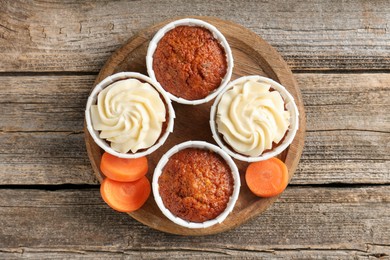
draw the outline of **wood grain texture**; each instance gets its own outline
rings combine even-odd
[[[199,257],[215,257],[288,258],[293,257],[301,259],[325,258],[336,259],[364,258],[390,255],[390,194],[390,190],[385,185],[376,187],[344,188],[316,188],[288,187],[279,200],[265,213],[246,224],[226,233],[202,237],[186,237],[171,235],[153,230],[128,217],[126,214],[114,212],[100,198],[98,189],[48,191],[40,190],[3,190],[0,199],[0,258],[35,257],[104,257],[168,258]]]
[[[291,68],[297,70],[360,70],[364,69],[387,70],[390,66],[390,59],[388,55],[390,48],[390,6],[386,0],[377,0],[374,5],[370,1],[362,0],[357,1],[351,0],[336,3],[332,1],[237,1],[233,0],[223,1],[212,1],[198,0],[189,2],[184,0],[176,1],[173,9],[170,0],[160,1],[152,0],[135,2],[131,1],[74,1],[60,2],[36,1],[32,3],[23,1],[11,1],[1,0],[0,5],[0,52],[2,56],[0,71],[91,71],[98,72],[112,52],[137,32],[151,25],[173,17],[193,15],[214,16],[241,24],[257,33],[281,52]]]
[[[299,128],[289,147],[278,156],[286,164],[290,180],[294,174],[302,153],[306,126],[305,114],[301,94],[293,74],[278,52],[266,42],[250,30],[236,24],[211,17],[193,17],[210,23],[219,29],[226,38],[232,50],[234,61],[232,80],[247,75],[261,75],[274,79],[284,86],[294,98],[298,108],[299,116],[298,122]],[[224,232],[244,223],[249,219],[260,214],[266,210],[278,197],[264,198],[257,198],[247,186],[243,176],[249,163],[234,160],[241,176],[241,184],[239,196],[232,212],[223,222],[206,228],[191,229],[183,227],[172,222],[162,214],[152,195],[141,209],[128,214],[142,223],[158,230],[174,234],[187,235],[206,235]],[[213,100],[205,104],[194,106],[172,103],[175,111],[175,124],[174,131],[160,148],[148,156],[149,170],[147,176],[152,182],[153,171],[163,155],[172,147],[183,142],[193,140],[200,140],[215,144],[209,127],[210,115],[210,110]],[[141,31],[115,52],[102,68],[95,82],[97,84],[107,77],[115,73],[125,71],[133,71],[145,74],[145,59],[149,42],[158,30],[175,19],[170,19]],[[105,177],[100,168],[100,163],[103,150],[94,142],[85,125],[84,129],[87,152],[93,169],[100,183]]]
[[[305,147],[297,172],[292,180],[292,184],[355,183],[390,183],[389,137],[390,121],[389,107],[390,91],[390,74],[295,74],[301,89],[307,116],[307,130]],[[96,76],[92,75],[82,76],[0,76],[0,104],[2,113],[0,123],[0,174],[1,184],[62,184],[66,183],[81,184],[97,184],[87,157],[82,134],[84,111],[87,97]]]
[[[1,114],[0,129],[4,132],[57,132],[61,131],[66,132],[82,132],[85,108],[90,89],[96,76],[34,76],[6,76],[0,77],[0,100],[2,115]]]
[[[31,184],[64,184],[68,183],[75,184],[96,184],[97,182],[89,162],[82,133],[74,134],[71,132],[41,132],[12,133],[0,133],[0,176],[2,177],[1,184],[3,185],[22,184],[26,185]]]
[[[373,132],[347,131],[326,131],[324,132],[307,132],[306,137],[306,142],[300,163],[291,183],[308,185],[313,184],[327,184],[331,183],[360,184],[368,183],[377,184],[390,184],[389,134]],[[83,133],[73,134],[69,132],[46,132],[42,133],[33,132],[29,133],[0,133],[0,173],[2,185],[24,184],[28,185],[41,184],[97,184],[98,180],[94,176],[86,153]]]
[[[385,112],[390,110],[390,74],[382,73],[347,74],[320,74],[296,73],[295,76],[302,94],[307,120],[307,131],[347,130],[389,132],[390,126],[390,114]],[[0,76],[0,101],[2,114],[0,124],[0,130],[5,132],[22,131],[57,131],[78,132],[82,131],[85,105],[87,98],[96,78],[96,75],[68,76],[55,76],[30,75],[26,76]]]
[[[105,252],[101,250],[79,250],[57,249],[44,248],[40,249],[33,249],[29,248],[5,250],[0,252],[0,256],[9,259],[31,258],[34,259],[95,259],[161,259],[226,259],[234,258],[243,259],[297,259],[303,260],[320,259],[332,259],[336,260],[345,259],[387,259],[388,254],[386,247],[374,245],[368,245],[367,251],[338,249],[322,249],[300,248],[283,248],[264,250],[252,250],[255,252],[246,252],[242,250],[224,249],[228,252],[222,252],[216,248],[212,251],[207,249],[179,248],[175,247],[174,249],[169,248],[161,250],[154,250],[149,248],[136,250],[112,251]]]
[[[390,67],[390,6],[387,0],[303,1],[232,1],[178,0],[173,4],[169,0],[121,1],[14,1],[0,0],[0,183],[0,259],[34,258],[39,259],[96,259],[211,258],[234,257],[264,259],[276,258],[289,259],[389,259],[389,188],[390,179],[389,140],[389,74],[369,74],[374,71],[388,72]],[[209,15],[236,22],[252,30],[274,46],[282,55],[292,69],[299,73],[295,75],[302,92],[307,115],[307,135],[304,153],[292,182],[281,198],[264,214],[232,231],[202,238],[180,237],[166,234],[153,230],[122,214],[114,212],[100,199],[98,189],[59,190],[69,185],[51,186],[57,184],[97,184],[88,161],[83,141],[82,126],[83,114],[86,98],[99,70],[116,49],[141,30],[165,19],[185,15]],[[337,74],[318,74],[323,70],[331,70]],[[13,184],[26,185],[27,190],[20,189]],[[339,74],[353,71],[364,74]],[[321,188],[312,185],[331,184]],[[371,187],[356,184],[377,184]],[[312,71],[317,74],[300,73]]]

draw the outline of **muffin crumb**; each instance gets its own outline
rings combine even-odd
[[[233,191],[234,185],[234,181],[231,170],[225,160],[219,155],[212,151],[194,148],[188,148],[178,152],[171,157],[164,168],[158,181],[159,185],[159,191],[165,207],[174,215],[188,221],[200,223],[215,218],[223,212],[226,208]]]
[[[193,26],[179,26],[167,32],[159,42],[153,56],[153,67],[157,81],[161,84],[164,89],[174,95],[189,100],[195,100],[204,98],[220,86],[221,82],[227,71],[227,62],[225,50],[209,30],[205,28]]]

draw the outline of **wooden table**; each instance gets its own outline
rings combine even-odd
[[[390,6],[387,0],[365,1],[230,1],[128,1],[72,1],[51,3],[44,1],[0,1],[0,195],[0,258],[121,258],[202,257],[299,258],[386,258],[390,256]],[[182,237],[159,232],[109,208],[100,198],[98,181],[94,176],[86,153],[83,131],[84,109],[87,97],[99,70],[113,52],[138,31],[169,18],[184,15],[199,15],[214,16],[241,24],[252,30],[275,47],[291,67],[302,91],[307,119],[306,143],[298,169],[286,191],[269,210],[234,230],[216,235],[201,237]]]

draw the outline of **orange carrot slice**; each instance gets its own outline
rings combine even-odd
[[[148,162],[146,157],[144,157],[133,159],[120,158],[105,152],[102,157],[100,167],[101,170],[105,176],[113,180],[124,182],[130,182],[135,181],[139,179],[145,175],[148,171]]]
[[[256,195],[260,197],[272,197],[282,193],[288,184],[288,170],[284,162],[277,158],[274,157],[267,160],[258,162],[252,163],[247,168],[245,177],[247,185],[252,192]]]
[[[131,182],[120,182],[106,178],[104,180],[101,185],[100,191],[103,199],[109,206],[115,210],[122,212],[131,212],[141,208],[148,198],[150,194],[151,190],[150,183],[148,179],[144,176],[137,181]]]

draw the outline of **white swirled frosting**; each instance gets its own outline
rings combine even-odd
[[[136,79],[128,79],[115,82],[104,89],[98,94],[97,105],[91,105],[91,112],[92,124],[94,129],[100,131],[100,138],[105,139],[111,143],[111,148],[118,152],[123,153],[131,152],[135,153],[139,150],[151,147],[158,139],[161,133],[163,123],[166,119],[166,111],[164,103],[161,99],[158,92],[150,84],[142,82]]]
[[[237,152],[245,155],[254,157],[259,156],[266,150],[271,149],[273,142],[279,143],[284,136],[289,126],[290,113],[284,109],[284,101],[279,92],[275,91],[270,91],[271,85],[263,82],[258,82],[255,80],[249,80],[236,86],[224,93],[218,106],[216,120],[218,132],[223,135],[224,140]]]

